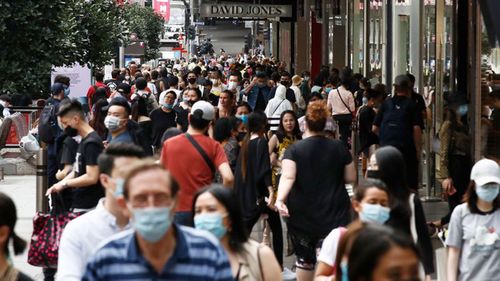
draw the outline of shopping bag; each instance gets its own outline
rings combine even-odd
[[[84,213],[76,213],[65,211],[64,203],[61,195],[58,194],[54,197],[52,210],[48,213],[37,212],[33,220],[33,232],[30,243],[28,254],[28,263],[34,266],[49,268],[56,268],[57,266],[59,245],[61,236],[64,228],[69,221],[79,216]]]

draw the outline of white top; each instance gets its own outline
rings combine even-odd
[[[292,105],[286,98],[286,88],[280,84],[276,90],[275,97],[270,100],[269,101],[264,112],[268,118],[274,117],[278,117],[279,118],[282,112],[288,110],[293,110],[293,106]]]
[[[350,114],[351,112],[355,112],[355,103],[353,94],[342,86],[337,88],[330,91],[328,95],[328,100],[327,102],[328,106],[332,111],[332,115],[337,115]]]
[[[339,242],[341,238],[341,229],[343,229],[339,227],[332,230],[329,234],[324,240],[318,257],[317,260],[326,264],[332,267],[334,266],[336,259],[338,247]]]
[[[85,268],[88,260],[99,248],[102,242],[111,236],[127,229],[132,229],[129,223],[124,229],[120,229],[116,223],[116,217],[104,208],[104,198],[100,200],[95,209],[69,222],[62,233],[59,250],[57,281],[80,281],[85,272]]]
[[[296,101],[296,103],[299,109],[305,110],[306,106],[304,99],[303,99],[301,91],[298,86],[293,85],[289,88],[293,90],[295,95]]]

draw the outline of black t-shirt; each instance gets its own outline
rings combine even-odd
[[[361,151],[373,144],[378,144],[378,136],[372,132],[372,127],[376,114],[373,108],[367,106],[363,106],[359,112],[359,129],[360,147],[360,151]]]
[[[75,178],[86,174],[86,166],[97,166],[97,161],[98,157],[104,148],[100,137],[94,130],[84,138],[82,138],[77,151],[74,170],[76,174]],[[72,208],[86,209],[93,208],[97,205],[99,199],[104,196],[104,191],[99,181],[97,183],[91,186],[76,188],[73,191],[73,201]]]
[[[75,161],[76,156],[78,148],[78,143],[71,137],[66,137],[64,140],[63,145],[60,162],[62,168],[64,168],[64,165],[70,165],[74,163]]]
[[[415,92],[412,92],[412,96],[411,96],[416,108],[416,110],[422,114],[424,114],[426,110],[426,106],[424,98],[419,94]],[[424,127],[423,117],[421,117],[422,122],[419,125],[423,131]]]
[[[495,107],[492,112],[490,117],[492,122],[493,128],[496,130],[500,130],[500,109],[496,109]]]
[[[154,146],[159,147],[161,144],[161,139],[164,133],[167,129],[172,127],[176,127],[177,123],[177,115],[176,111],[172,110],[169,112],[165,112],[161,107],[152,111],[150,115],[152,122],[153,144]]]
[[[255,111],[263,112],[264,111],[266,107],[266,103],[262,89],[263,88],[258,88],[258,93],[256,103],[254,110]]]
[[[293,160],[296,165],[296,179],[287,200],[287,205],[290,213],[289,230],[296,234],[306,235],[312,237],[324,237],[334,228],[347,225],[350,219],[350,200],[345,186],[344,175],[345,166],[352,162],[352,158],[349,152],[341,141],[328,139],[323,136],[312,136],[295,143],[286,150],[283,159]]]
[[[177,115],[177,124],[181,126],[181,130],[184,132],[186,132],[188,128],[189,123],[188,120],[189,109],[185,109],[183,108],[184,107],[178,106],[173,109],[176,111]]]
[[[104,80],[104,84],[108,86],[110,90],[115,90],[120,83],[120,81],[115,79],[110,79],[105,81]]]

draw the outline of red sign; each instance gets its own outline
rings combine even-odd
[[[153,7],[154,11],[161,15],[165,20],[167,22],[169,21],[170,15],[170,0],[153,0]]]

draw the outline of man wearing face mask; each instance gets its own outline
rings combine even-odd
[[[153,133],[153,145],[158,151],[161,147],[161,140],[164,133],[168,128],[175,127],[177,126],[177,113],[174,109],[174,105],[177,96],[174,90],[168,90],[164,96],[164,100],[160,100],[161,104],[161,107],[153,111],[150,115],[152,121],[153,127],[152,129]]]
[[[125,177],[127,168],[136,161],[143,157],[143,150],[139,147],[133,144],[127,143],[118,143],[110,145],[98,158],[99,174],[99,178],[102,185],[105,189],[105,197],[100,200],[95,210],[91,211],[68,223],[65,228],[60,241],[57,279],[62,281],[81,280],[88,260],[97,249],[101,242],[113,235],[125,230],[130,229],[129,219],[122,211],[117,203],[117,199],[123,196],[123,178]]]
[[[140,161],[130,170],[125,179],[123,197],[118,199],[118,204],[130,214],[133,231],[126,232],[106,244],[94,254],[88,263],[85,274],[82,280],[86,281],[101,280],[117,281],[138,280],[195,280],[233,281],[230,264],[227,257],[219,242],[206,232],[173,224],[173,214],[176,207],[179,190],[179,185],[170,173],[165,170],[162,166],[151,161]]]
[[[133,143],[141,147],[144,151],[146,155],[152,155],[151,142],[151,137],[145,134],[143,130],[138,123],[128,118],[131,113],[131,108],[127,100],[121,97],[116,97],[110,101],[108,108],[108,112],[106,117],[104,123],[109,132],[107,141],[109,144],[114,143]]]
[[[47,191],[47,195],[57,192],[60,192],[65,189],[72,188],[73,194],[73,198],[71,210],[75,212],[85,212],[95,208],[99,199],[104,196],[102,187],[99,181],[99,174],[97,164],[97,158],[104,148],[100,137],[86,121],[82,105],[78,101],[69,99],[60,104],[58,114],[61,124],[64,128],[65,134],[70,137],[81,136],[82,140],[78,146],[74,169],[64,179],[53,185]]]
[[[188,128],[189,123],[188,120],[188,116],[191,110],[191,108],[197,101],[201,100],[201,93],[199,89],[195,88],[194,89],[190,88],[186,90],[185,91],[185,95],[184,93],[183,101],[176,109],[178,117],[177,120],[179,130],[180,129],[184,132],[186,132]]]
[[[251,82],[248,87],[243,90],[243,92],[247,97],[247,103],[251,106],[253,111],[259,111],[263,112],[265,109],[268,102],[270,98],[270,93],[271,89],[268,85],[267,77],[264,72],[258,72]]]
[[[197,88],[201,91],[203,92],[203,87],[202,85],[198,85],[197,80],[197,76],[195,72],[193,71],[189,71],[187,74],[187,80],[188,84],[187,87],[190,88]]]

